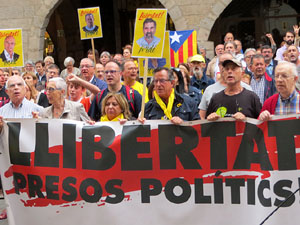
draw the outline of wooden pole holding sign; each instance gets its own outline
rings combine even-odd
[[[96,69],[96,62],[95,53],[94,44],[94,40],[95,39],[91,38],[91,42],[93,55],[94,61],[94,66]]]
[[[143,82],[143,89],[142,102],[141,111],[140,118],[144,119],[142,118],[144,118],[145,106],[146,89],[147,87],[146,88],[148,73],[148,58],[146,58],[145,61],[144,69]]]
[[[9,77],[12,76],[12,69],[13,68],[9,67]]]

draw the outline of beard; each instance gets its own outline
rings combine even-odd
[[[193,68],[193,73],[196,77],[196,78],[200,79],[202,77],[203,73],[203,72],[202,68],[195,67],[197,68]]]
[[[153,36],[152,32],[147,32],[146,35],[146,39],[150,40],[154,37]]]
[[[289,40],[287,41],[286,42],[287,45],[292,45],[293,43],[293,41],[291,40]]]

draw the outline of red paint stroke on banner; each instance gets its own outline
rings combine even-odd
[[[44,207],[50,205],[59,205],[63,207],[76,206],[78,202],[83,201],[79,193],[79,187],[82,181],[88,178],[92,178],[98,181],[101,185],[103,192],[101,200],[98,206],[102,206],[106,204],[102,199],[110,194],[106,192],[104,187],[108,180],[115,179],[119,179],[123,181],[121,189],[126,193],[140,190],[140,180],[150,178],[155,179],[159,179],[164,186],[169,179],[180,177],[186,179],[190,184],[194,184],[194,178],[203,178],[204,183],[213,183],[213,178],[229,178],[233,176],[222,176],[224,172],[239,171],[232,169],[236,158],[243,135],[245,123],[240,122],[236,122],[236,137],[227,137],[228,170],[216,170],[210,169],[210,137],[201,137],[201,132],[200,125],[193,126],[198,133],[199,140],[198,145],[192,152],[198,161],[202,168],[198,170],[184,169],[179,160],[177,160],[177,169],[171,170],[164,170],[160,169],[158,129],[151,130],[151,137],[143,138],[137,141],[150,141],[150,153],[138,155],[141,158],[151,158],[153,163],[153,169],[150,171],[121,171],[121,136],[117,136],[110,147],[116,155],[116,162],[113,167],[105,171],[87,170],[82,170],[82,155],[81,151],[82,147],[81,142],[76,142],[76,169],[68,169],[62,168],[63,160],[62,153],[62,145],[49,148],[49,152],[54,153],[59,153],[60,157],[59,168],[48,168],[29,166],[12,165],[4,174],[6,178],[12,177],[13,172],[23,174],[26,178],[29,173],[41,177],[44,183],[43,184],[42,192],[45,193],[45,182],[46,176],[59,176],[58,188],[59,200],[55,200],[44,198],[32,198],[28,200],[21,200],[26,207]],[[62,200],[61,195],[65,192],[62,188],[62,181],[68,177],[74,177],[78,180],[74,186],[78,192],[76,200],[72,203]],[[268,149],[269,158],[274,170],[278,170],[277,159],[276,141],[275,137],[268,137],[264,131],[266,148]],[[252,164],[251,169],[241,171],[241,175],[234,176],[236,178],[252,179],[256,179],[259,175],[250,175],[246,172],[256,172],[261,174],[261,180],[270,177],[270,172],[262,170],[259,164]],[[257,126],[262,130],[267,130],[267,122]],[[296,149],[300,147],[300,138],[296,137],[295,142]],[[6,191],[7,195],[15,194],[14,188]],[[29,196],[27,187],[19,191],[25,193]],[[129,201],[131,196],[127,194],[123,201]],[[31,153],[31,162],[34,162],[34,153]],[[181,140],[178,138],[175,143],[179,144]],[[300,157],[297,153],[297,160],[299,163]],[[255,144],[254,151],[257,151],[257,147]],[[97,158],[102,157],[98,155]]]

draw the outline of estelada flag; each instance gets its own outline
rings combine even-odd
[[[170,56],[171,66],[173,67],[177,67],[179,63],[183,63],[187,62],[187,58],[196,54],[197,54],[197,34],[195,30],[187,30],[183,31],[170,31]]]

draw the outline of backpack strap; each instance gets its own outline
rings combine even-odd
[[[126,93],[128,101],[128,102],[131,106],[133,110],[134,111],[135,111],[134,104],[134,90],[128,86],[124,86],[126,87]]]
[[[99,109],[99,105],[104,92],[104,90],[100,91],[96,96],[96,100],[97,106]]]

